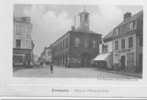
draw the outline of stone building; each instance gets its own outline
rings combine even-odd
[[[13,24],[14,27],[13,32],[13,63],[14,67],[16,65],[30,65],[32,60],[32,56],[34,44],[33,44],[31,36],[32,26],[31,22],[30,17],[14,17]]]
[[[117,26],[113,29],[113,63],[117,65],[116,67],[120,66],[121,71],[122,70],[134,72],[140,72],[142,71],[142,67],[143,43],[143,11],[141,11],[134,15],[133,15],[129,12],[128,12],[124,14],[124,18],[122,22]]]
[[[52,48],[53,58],[53,62],[56,64],[71,67],[89,67],[91,59],[93,59],[99,52],[99,43],[101,40],[101,34],[96,33],[91,31],[89,27],[89,13],[85,10],[80,13],[79,14],[80,20],[80,24],[78,28],[76,29],[73,25],[72,30],[71,30],[66,33],[61,37],[54,42],[50,47]]]

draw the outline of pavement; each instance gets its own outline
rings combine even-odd
[[[142,73],[135,73],[131,72],[119,71],[112,70],[100,69],[98,67],[98,70],[110,73],[118,74],[130,76],[141,78],[142,78]]]
[[[62,66],[54,66],[53,72],[50,71],[50,67],[49,66],[45,66],[43,67],[38,67],[28,68],[17,70],[13,72],[14,77],[44,77],[42,78],[47,77],[64,78],[73,78],[71,77],[78,78],[89,78],[106,79],[138,79],[138,77],[137,77],[126,75],[115,73],[99,70],[98,70],[95,68],[81,68],[83,67],[79,68],[66,68]]]

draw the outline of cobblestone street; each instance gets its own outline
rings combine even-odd
[[[112,73],[104,71],[101,71],[95,68],[66,68],[62,66],[54,66],[53,74],[52,72],[51,74],[50,67],[48,66],[46,66],[42,68],[36,68],[22,69],[15,71],[14,72],[14,76],[17,77],[49,77],[64,78],[72,77],[79,78],[91,78],[106,79],[136,79],[136,77],[124,75]]]

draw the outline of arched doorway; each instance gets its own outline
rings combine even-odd
[[[81,67],[88,67],[90,64],[90,55],[88,53],[84,53],[82,54],[81,55]]]

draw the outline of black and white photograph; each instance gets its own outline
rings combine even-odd
[[[143,9],[142,5],[119,5],[115,6],[111,5],[71,5],[37,4],[14,4],[13,17],[13,73],[14,77],[51,77],[64,78],[69,77],[83,78],[111,79],[115,78],[122,79],[138,79],[142,78],[143,62]]]
[[[146,25],[146,5],[145,0],[12,0],[5,0],[0,5],[2,13],[0,13],[1,36],[0,37],[1,48],[0,61],[0,97],[30,97],[40,99],[44,97],[51,99],[81,98],[85,99],[98,98],[102,100],[110,98],[119,99],[132,98],[137,99],[142,98],[146,98],[147,88],[147,61],[146,63],[147,55],[147,44],[147,34],[145,34],[147,30]]]

